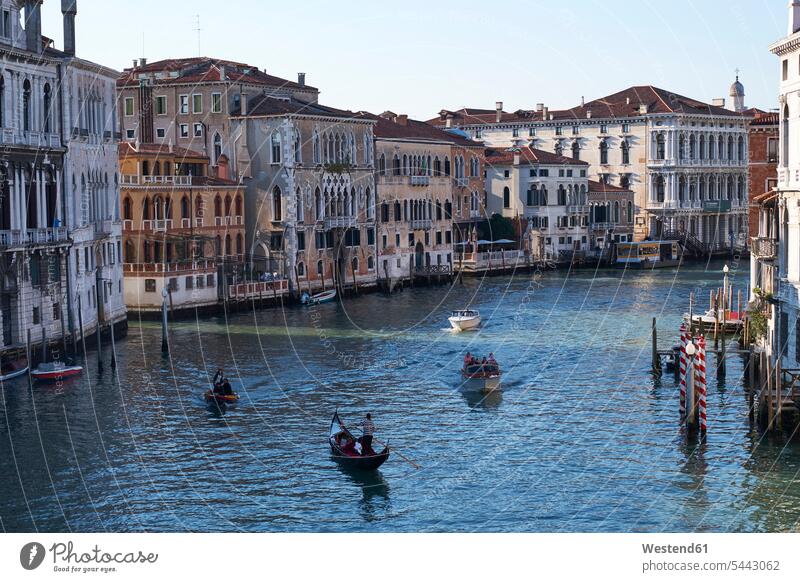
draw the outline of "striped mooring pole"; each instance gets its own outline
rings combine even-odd
[[[706,400],[707,391],[706,382],[706,342],[704,336],[699,336],[697,344],[698,348],[695,364],[695,375],[698,413],[699,417],[699,427],[702,434],[706,433],[707,427]]]
[[[688,339],[687,329],[685,324],[682,324],[680,328],[680,357],[679,361],[680,377],[680,413],[681,417],[685,417],[686,413],[686,383],[687,361],[686,347]]]

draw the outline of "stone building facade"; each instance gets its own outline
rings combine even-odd
[[[264,269],[288,281],[293,294],[333,287],[344,288],[375,285],[377,280],[376,215],[373,127],[376,122],[355,113],[292,99],[277,99],[264,95],[250,99],[242,99],[243,108],[232,119],[233,162],[243,177],[246,188],[246,210],[247,254],[254,269]]]
[[[529,146],[590,163],[592,179],[633,190],[636,200],[635,237],[640,240],[647,236],[657,238],[674,231],[690,231],[712,250],[720,250],[744,240],[747,232],[747,128],[745,115],[724,108],[721,104],[708,104],[651,86],[637,86],[569,109],[552,111],[542,103],[533,110],[503,111],[501,102],[497,103],[495,111],[468,109],[454,111],[444,110],[430,122],[440,127],[457,127],[491,147]]]
[[[225,177],[227,169],[223,158],[221,176],[209,176],[209,159],[202,154],[181,148],[149,144],[126,144],[121,145],[120,164],[122,183],[121,193],[124,241],[125,300],[129,310],[140,312],[161,310],[163,289],[168,292],[170,309],[182,310],[215,306],[226,298],[226,286],[231,276],[243,270],[245,249],[244,187]]]

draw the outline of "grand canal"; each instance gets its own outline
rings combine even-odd
[[[466,280],[463,285],[409,290],[390,296],[372,294],[312,309],[293,307],[173,324],[171,358],[161,357],[159,324],[131,320],[128,338],[117,343],[119,366],[99,376],[93,351],[87,360],[90,373],[60,389],[16,380],[3,386],[0,417],[0,529],[7,531],[776,531],[796,530],[800,507],[800,445],[770,440],[750,428],[739,356],[731,358],[724,382],[709,374],[709,431],[706,443],[689,443],[679,429],[677,387],[671,375],[655,381],[649,373],[651,317],[657,316],[664,347],[673,339],[692,289],[704,298],[720,281],[720,264],[643,273],[580,271]],[[380,435],[421,466],[418,471],[395,455],[374,476],[360,476],[339,469],[330,457],[325,435],[336,407],[347,421],[372,411]],[[495,353],[507,371],[504,394],[482,401],[459,394],[457,370],[466,351]],[[216,367],[225,366],[243,400],[222,415],[208,410],[200,397]],[[469,304],[483,311],[485,325],[479,333],[453,334],[446,330],[449,310]],[[743,290],[748,273],[739,271],[733,282]]]

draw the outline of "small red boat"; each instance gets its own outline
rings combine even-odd
[[[80,375],[83,370],[83,366],[69,366],[62,362],[50,362],[46,363],[42,363],[35,369],[29,373],[35,380],[54,382]]]
[[[211,390],[207,390],[204,395],[205,401],[209,403],[214,403],[221,404],[219,403],[231,404],[236,403],[240,398],[238,394],[231,394],[227,395],[215,393]]]

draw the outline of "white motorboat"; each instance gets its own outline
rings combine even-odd
[[[500,389],[501,377],[502,373],[498,364],[494,359],[490,358],[490,360],[484,363],[472,361],[468,363],[465,359],[464,366],[461,371],[462,382],[461,387],[462,391],[487,393],[496,391]]]
[[[715,309],[710,309],[703,314],[693,315],[691,323],[695,326],[703,326],[705,330],[713,331],[716,322],[720,330],[726,333],[737,333],[743,326],[743,320],[738,312],[727,311],[728,317],[726,318],[723,310],[719,310],[715,319]],[[689,315],[685,313],[684,318],[688,321]]]
[[[452,312],[448,320],[455,331],[463,331],[478,328],[481,323],[480,313],[476,310],[466,309],[468,310],[457,310]]]
[[[336,299],[337,293],[335,289],[325,291],[314,295],[310,295],[307,293],[303,293],[301,300],[302,304],[310,306],[330,302]]]

